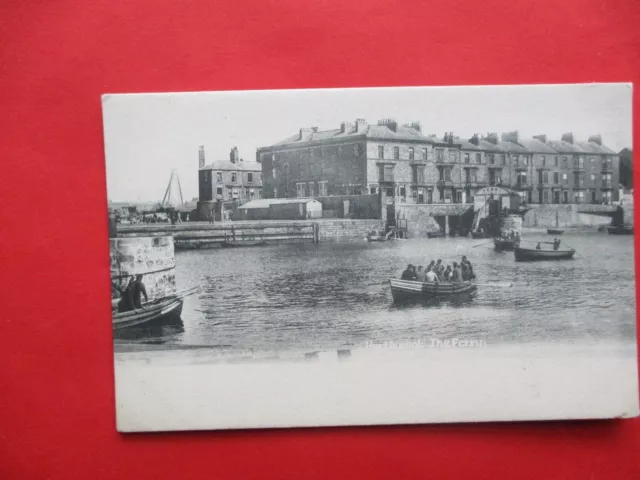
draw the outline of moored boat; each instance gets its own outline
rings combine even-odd
[[[156,323],[164,323],[173,320],[179,319],[182,311],[183,303],[183,296],[171,295],[146,304],[141,309],[124,312],[113,312],[112,319],[113,329],[118,330],[143,324]]]
[[[528,261],[551,260],[564,260],[573,258],[574,254],[576,253],[574,249],[562,250],[554,250],[534,249],[522,248],[517,245],[514,249],[516,261]]]
[[[547,229],[547,234],[558,235],[560,235],[564,233],[564,230],[558,229]]]
[[[519,239],[501,238],[497,238],[497,236],[494,240],[494,244],[495,250],[500,251],[512,251],[515,247],[519,245]]]
[[[481,230],[472,230],[471,233],[471,237],[475,239],[486,238],[484,232]]]
[[[426,299],[433,298],[452,297],[474,291],[477,287],[473,281],[467,281],[456,283],[425,283],[417,281],[394,279],[389,279],[391,290],[394,301],[411,298],[421,298]]]
[[[635,232],[633,226],[629,225],[618,225],[616,226],[609,226],[608,225],[607,230],[609,234],[626,235],[631,235]]]
[[[428,238],[434,238],[445,237],[445,233],[442,231],[436,231],[432,232],[428,232],[427,235]]]

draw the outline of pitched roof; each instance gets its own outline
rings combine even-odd
[[[251,171],[262,172],[262,165],[256,162],[246,161],[241,161],[234,163],[228,160],[218,160],[204,166],[199,170],[210,170],[233,171]]]
[[[546,143],[559,153],[587,153],[576,144],[569,143],[561,140],[550,140]]]
[[[540,153],[557,154],[558,152],[548,145],[537,139],[532,138],[530,139],[519,139],[518,143],[527,149],[531,152],[536,153]]]
[[[586,152],[590,153],[610,155],[615,155],[615,152],[606,147],[594,142],[587,142],[577,141],[576,144]]]
[[[270,205],[283,204],[296,204],[313,202],[317,202],[317,200],[310,198],[269,198],[265,199],[259,199],[250,201],[237,208],[242,209],[261,209],[269,208]]]

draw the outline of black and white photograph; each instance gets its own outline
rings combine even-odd
[[[166,93],[107,94],[102,97],[105,142],[117,428],[123,432],[610,418],[637,417],[638,401],[632,166],[632,84],[601,84],[364,88]]]

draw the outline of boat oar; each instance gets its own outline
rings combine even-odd
[[[577,255],[583,259],[587,260],[586,259],[586,258],[579,253],[575,248],[570,245],[565,243],[565,245],[566,245],[570,248],[574,250]]]
[[[473,248],[474,248],[485,245],[492,243],[493,243],[493,240],[490,240],[492,241],[481,243],[483,244],[479,244],[472,247]]]

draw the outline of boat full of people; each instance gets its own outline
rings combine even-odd
[[[422,299],[449,297],[471,292],[476,289],[474,272],[471,264],[464,255],[460,263],[454,261],[452,265],[445,266],[441,260],[433,261],[426,267],[409,264],[402,274],[400,279],[389,279],[390,285],[393,298],[395,302],[409,298],[424,298]]]
[[[513,251],[516,246],[519,246],[521,240],[519,232],[514,230],[510,230],[504,233],[499,237],[494,237],[494,246],[496,251]]]

